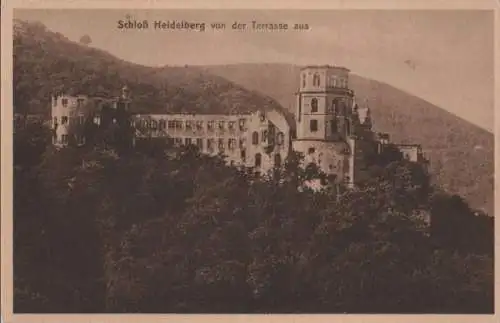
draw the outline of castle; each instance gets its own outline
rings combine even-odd
[[[258,111],[253,113],[233,115],[199,114],[130,114],[130,90],[124,86],[120,97],[109,99],[80,96],[57,95],[52,98],[53,141],[56,146],[63,147],[73,142],[77,145],[85,145],[86,139],[84,123],[89,122],[95,126],[106,126],[129,122],[135,132],[133,136],[134,142],[138,140],[164,139],[175,145],[196,145],[203,153],[214,155],[222,153],[229,164],[252,167],[259,172],[265,172],[276,166],[281,166],[289,154],[293,151],[303,154],[305,164],[314,163],[331,179],[338,183],[342,183],[351,186],[362,179],[372,156],[380,153],[389,143],[389,135],[373,133],[370,109],[366,106],[361,107],[356,103],[354,93],[349,87],[349,70],[343,67],[329,66],[308,66],[301,69],[299,89],[295,94],[296,100],[295,121],[291,122],[283,113],[274,110]],[[395,145],[402,153],[405,158],[415,162],[426,162],[420,145]]]

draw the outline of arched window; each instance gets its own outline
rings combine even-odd
[[[312,98],[311,103],[311,112],[313,112],[313,113],[318,111],[318,100],[316,98]]]
[[[320,78],[319,74],[315,73],[313,77],[313,86],[320,86]]]
[[[253,145],[257,145],[259,142],[259,137],[258,132],[254,131],[252,134],[252,143]]]
[[[306,75],[304,74],[302,74],[302,87],[306,87]]]
[[[275,153],[274,161],[275,167],[279,168],[280,166],[281,168],[281,156],[278,152],[276,155]]]
[[[279,145],[283,145],[284,141],[284,136],[283,132],[279,132],[277,136],[277,144]]]
[[[255,167],[260,167],[262,162],[262,157],[260,153],[256,153],[258,154],[255,154]]]

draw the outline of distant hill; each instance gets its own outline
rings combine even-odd
[[[172,67],[154,68],[131,63],[117,58],[104,51],[71,41],[61,34],[49,31],[43,24],[16,20],[14,24],[14,45],[13,49],[14,61],[14,108],[17,113],[29,112],[50,115],[50,97],[55,91],[62,90],[69,94],[82,94],[104,96],[116,96],[125,83],[131,89],[134,100],[133,111],[140,113],[182,112],[225,113],[229,114],[255,111],[259,108],[268,109],[277,109],[287,113],[275,100],[262,94],[257,94],[216,75],[209,74],[198,68],[192,67]]]
[[[351,74],[350,87],[355,91],[358,102],[364,105],[365,99],[373,112],[374,130],[390,133],[392,141],[399,143],[420,143],[431,162],[431,170],[436,181],[440,186],[450,192],[465,197],[473,207],[479,208],[492,215],[494,202],[494,135],[426,101],[402,91],[390,85]],[[294,112],[294,94],[298,88],[300,67],[286,64],[237,64],[221,66],[206,66],[205,71],[221,76],[247,88],[272,97],[284,107]]]
[[[132,91],[134,98],[133,111],[140,113],[181,112],[214,113],[239,113],[255,111],[260,108],[281,110],[291,122],[293,118],[293,94],[298,83],[298,67],[278,64],[251,64],[205,67],[147,67],[121,60],[104,51],[71,41],[62,35],[49,31],[43,24],[14,21],[13,66],[14,112],[50,115],[50,95],[59,90],[90,95],[111,96],[117,95],[122,85],[127,84]],[[481,208],[491,214],[493,209],[493,135],[427,102],[384,84],[352,75],[351,84],[361,102],[366,98],[372,107],[376,130],[389,132],[395,142],[413,142],[422,144],[431,160],[432,170],[439,184],[451,192],[464,196],[474,207]]]

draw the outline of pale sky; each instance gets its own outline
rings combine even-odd
[[[493,86],[494,68],[493,15],[491,11],[480,11],[350,10],[295,11],[277,10],[129,10],[102,9],[88,10],[48,10],[15,10],[15,18],[40,21],[50,29],[61,33],[77,42],[82,35],[87,34],[92,38],[92,46],[103,49],[125,60],[151,66],[174,65],[210,65],[215,64],[275,62],[303,65],[318,64],[342,65],[350,69],[353,73],[387,83],[430,102],[490,131],[494,125]],[[308,23],[310,31],[264,32],[231,30],[231,25],[236,21],[250,24],[253,19],[259,22]],[[170,31],[154,30],[151,25],[154,20],[182,20],[207,23],[205,32]],[[117,28],[117,21],[125,18],[127,13],[137,20],[148,20],[151,28],[146,31],[130,30],[124,31]],[[225,22],[227,27],[226,31],[212,31],[208,25],[212,22]]]

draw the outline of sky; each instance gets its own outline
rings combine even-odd
[[[494,56],[493,28],[494,18],[492,11],[450,10],[249,10],[165,10],[67,9],[53,9],[23,10],[17,9],[14,13],[14,18],[40,21],[53,31],[60,32],[70,39],[77,41],[86,34],[91,37],[93,46],[107,51],[116,56],[129,61],[149,66],[178,65],[208,65],[242,63],[287,63],[301,65],[323,64],[340,65],[349,68],[353,73],[389,84],[441,107],[489,131],[493,131],[494,121]],[[250,25],[252,21],[267,23],[309,24],[309,30],[305,31],[237,31],[230,28],[235,21]],[[191,31],[153,30],[152,25],[154,20],[173,21],[206,22],[205,32]],[[120,30],[117,23],[129,16],[133,20],[149,20],[149,30]],[[208,26],[213,22],[226,23],[226,30],[217,32]]]

